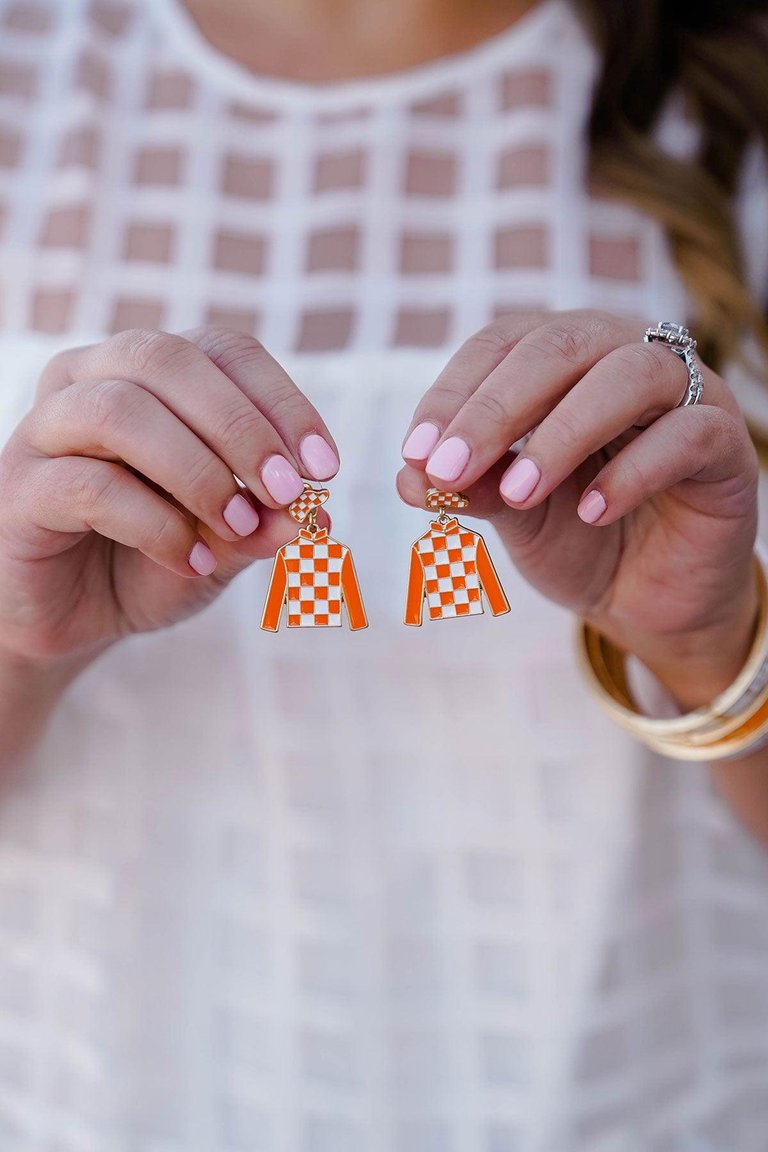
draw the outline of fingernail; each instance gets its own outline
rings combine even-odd
[[[584,497],[578,506],[577,511],[581,519],[587,523],[595,523],[605,511],[607,506],[607,502],[601,493],[597,490],[593,490]]]
[[[431,422],[422,422],[414,428],[404,443],[402,450],[402,456],[426,460],[440,436],[440,430]]]
[[[427,461],[426,471],[442,480],[452,481],[459,477],[465,467],[470,455],[470,449],[468,445],[463,439],[453,436],[444,441]]]
[[[323,437],[317,434],[311,434],[302,439],[299,449],[301,458],[311,476],[316,479],[322,479],[330,477],[338,470],[339,460],[335,452]]]
[[[244,537],[249,535],[258,527],[259,521],[258,513],[251,503],[241,494],[235,494],[226,506],[223,512],[223,517],[229,526],[239,535]]]
[[[277,454],[269,458],[262,469],[261,477],[264,484],[271,496],[278,504],[288,504],[304,492],[304,482],[288,460]]]
[[[197,542],[191,551],[188,562],[195,572],[203,576],[209,575],[214,571],[217,566],[217,561],[212,551],[203,542]]]
[[[529,458],[521,458],[516,461],[503,478],[500,484],[500,490],[503,496],[513,502],[523,502],[530,496],[541,477],[540,468]]]

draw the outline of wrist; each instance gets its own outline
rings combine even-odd
[[[0,697],[6,700],[10,697],[21,698],[31,694],[38,695],[42,693],[56,695],[58,691],[63,691],[66,687],[87,664],[88,660],[70,658],[54,660],[28,657],[0,647]]]
[[[32,657],[9,650],[0,644],[0,764],[5,764],[12,758],[12,754],[32,742],[31,738],[53,709],[66,689],[102,650],[74,656],[51,658]]]
[[[671,695],[683,713],[691,712],[707,705],[733,685],[748,662],[761,616],[761,581],[758,577],[757,558],[753,557],[747,576],[739,588],[730,590],[725,608],[703,625],[679,631],[657,632],[618,625],[613,621],[584,617],[587,624],[605,636],[609,642],[627,654],[636,657]],[[760,563],[764,573],[766,556],[762,556]]]
[[[683,712],[692,711],[710,703],[733,683],[746,663],[755,637],[760,608],[759,597],[756,583],[753,578],[742,594],[734,598],[727,618],[712,625],[695,631],[667,635],[635,636],[626,649],[642,662],[671,695]]]

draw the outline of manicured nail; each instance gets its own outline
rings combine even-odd
[[[603,495],[598,490],[593,490],[584,497],[578,506],[577,511],[581,519],[587,523],[595,523],[602,515],[606,511],[607,503]]]
[[[501,481],[500,488],[502,495],[512,502],[523,502],[529,497],[541,478],[540,468],[529,458],[519,458],[511,467]]]
[[[301,458],[311,476],[316,479],[323,479],[328,478],[335,474],[339,467],[339,459],[335,452],[323,437],[317,434],[310,434],[303,439],[299,447]]]
[[[241,494],[237,494],[230,499],[223,512],[223,517],[229,526],[239,535],[244,537],[250,535],[259,525],[259,514],[250,502]]]
[[[445,481],[452,481],[458,478],[463,471],[468,461],[470,454],[470,449],[468,445],[463,439],[453,436],[444,441],[427,461],[426,470],[429,474]]]
[[[304,482],[289,461],[283,457],[276,454],[269,458],[262,469],[261,477],[265,486],[274,500],[280,504],[287,504],[298,498],[304,492]]]
[[[188,562],[194,571],[203,576],[209,575],[214,571],[217,566],[217,561],[212,551],[202,542],[197,542],[191,551]]]
[[[413,429],[403,445],[402,454],[404,458],[426,459],[434,447],[440,436],[440,430],[431,422],[422,422]]]

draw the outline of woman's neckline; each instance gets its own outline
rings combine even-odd
[[[206,71],[234,98],[286,106],[310,106],[322,111],[388,100],[416,99],[429,96],[473,73],[479,64],[492,65],[497,62],[514,64],[569,6],[569,0],[541,0],[509,26],[462,51],[443,56],[405,69],[373,76],[323,83],[304,82],[257,74],[235,59],[217,48],[204,36],[182,0],[152,0],[151,13],[161,19],[172,41],[194,68]]]

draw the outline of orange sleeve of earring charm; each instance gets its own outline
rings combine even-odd
[[[477,570],[492,612],[493,616],[509,611],[510,607],[482,537],[478,538],[476,557]]]
[[[287,573],[283,551],[279,549],[276,554],[267,597],[260,627],[267,630],[277,631],[284,600],[287,581]]]
[[[342,560],[341,571],[341,585],[349,619],[350,629],[359,629],[367,626],[367,620],[359,585],[350,550],[347,549]]]
[[[411,552],[404,624],[420,625],[422,621],[422,615],[424,591],[424,570],[420,554],[416,543],[413,544]]]

